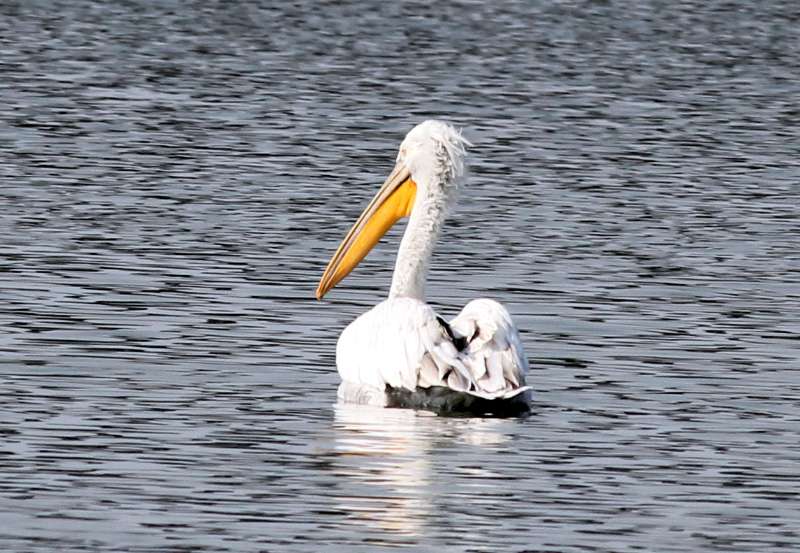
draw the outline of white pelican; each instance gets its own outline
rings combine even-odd
[[[339,246],[321,278],[315,295],[319,299],[351,272],[396,221],[408,216],[409,220],[398,251],[389,297],[347,325],[337,343],[337,368],[342,380],[337,396],[344,401],[389,406],[405,406],[427,408],[439,411],[456,410],[503,411],[513,405],[515,410],[527,409],[530,388],[524,384],[528,365],[518,333],[506,309],[497,302],[487,299],[472,300],[448,325],[424,300],[426,275],[433,249],[448,208],[453,203],[464,168],[465,146],[471,146],[451,124],[429,119],[411,130],[401,144],[394,169]]]

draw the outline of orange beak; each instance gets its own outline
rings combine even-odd
[[[413,207],[417,187],[405,165],[399,162],[392,172],[342,241],[324,272],[316,290],[316,298],[320,299],[354,269],[364,258],[386,232],[401,218],[409,215]]]

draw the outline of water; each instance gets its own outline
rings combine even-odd
[[[681,3],[551,2],[439,5],[378,2],[348,6],[312,4],[86,2],[4,3],[0,10],[0,234],[0,248],[0,548],[4,551],[386,551],[401,547],[411,551],[796,551],[800,546],[800,354],[800,140],[797,101],[800,96],[800,14],[793,2],[687,2]],[[313,300],[315,284],[339,239],[391,168],[399,140],[414,124],[431,115],[452,120],[473,143],[470,180],[433,259],[429,296],[450,317],[470,298],[486,295],[504,302],[514,315],[533,367],[534,413],[525,419],[448,419],[415,412],[336,405],[335,341],[343,326],[386,294],[399,228],[324,303]]]

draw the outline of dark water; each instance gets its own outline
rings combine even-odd
[[[228,2],[74,2],[4,2],[0,10],[0,548],[4,551],[380,551],[402,546],[411,551],[797,551],[800,547],[800,64],[800,10],[794,2],[577,2],[296,4]],[[523,419],[446,419],[415,412],[335,405],[335,340],[345,324],[385,295],[400,228],[325,303],[312,300],[316,281],[339,239],[391,167],[404,132],[431,115],[452,120],[473,143],[470,179],[434,259],[429,296],[446,316],[471,298],[486,295],[507,303],[523,333],[536,391],[533,416]]]

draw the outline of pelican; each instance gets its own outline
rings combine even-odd
[[[501,304],[489,299],[477,299],[468,303],[449,324],[425,302],[425,283],[430,260],[438,235],[464,175],[464,160],[469,142],[450,124],[436,120],[428,120],[414,127],[402,141],[394,169],[342,241],[326,268],[316,289],[316,298],[320,299],[350,273],[392,226],[401,218],[408,217],[408,223],[399,248],[388,298],[357,318],[343,330],[336,347],[337,368],[342,380],[337,393],[342,401],[387,406],[427,408],[435,411],[462,410],[503,411],[510,405],[527,409],[530,393],[525,381],[528,365],[519,335],[508,312]]]

